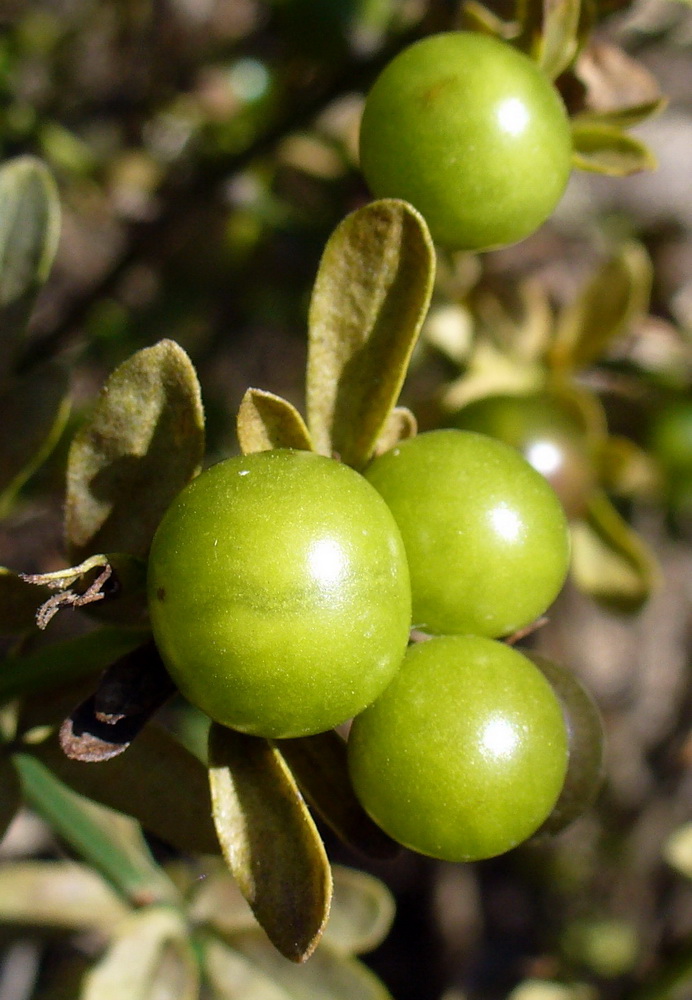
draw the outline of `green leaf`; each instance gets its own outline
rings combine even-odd
[[[233,936],[231,943],[234,949],[247,959],[283,990],[288,1000],[393,1000],[383,983],[359,961],[336,952],[326,944],[321,945],[306,965],[296,966],[285,962],[277,952],[272,949],[259,933],[247,931]]]
[[[199,991],[199,968],[183,915],[170,907],[149,907],[143,911],[133,914],[120,926],[116,937],[105,955],[85,978],[80,1000],[175,1000],[197,1000]]]
[[[623,132],[617,126],[583,121],[575,121],[572,128],[574,145],[573,164],[577,168],[610,176],[622,177],[646,170],[654,170],[657,166],[657,162],[653,154],[644,143]]]
[[[323,845],[313,821],[280,754],[264,739],[245,735],[215,724],[211,726],[209,747],[210,781],[215,824],[224,857],[257,919],[274,946],[291,961],[302,962],[311,955],[321,935],[328,915],[331,896],[331,872]]]
[[[5,753],[0,759],[0,842],[14,818],[21,803],[21,790],[16,771],[9,757]]]
[[[49,361],[23,377],[12,380],[0,397],[0,516],[4,516],[20,488],[49,455],[60,438],[70,413],[70,401],[68,397],[68,374],[63,364]]]
[[[579,40],[579,30],[581,11],[581,0],[547,0],[544,4],[544,16],[537,56],[538,64],[550,79],[556,79],[570,64],[576,56]]]
[[[652,264],[644,248],[634,242],[622,247],[585,286],[571,304],[564,309],[558,318],[550,351],[551,366],[557,368],[583,368],[600,359],[611,343],[626,333],[638,318],[645,314],[648,308],[652,279]]]
[[[598,111],[594,110],[583,111],[573,117],[572,121],[574,126],[581,127],[585,125],[608,126],[620,129],[628,129],[638,125],[663,111],[668,102],[666,97],[658,97],[638,104]]]
[[[38,759],[27,753],[14,753],[12,758],[20,779],[24,797],[28,805],[48,823],[54,832],[110,882],[126,901],[136,906],[159,901],[176,901],[177,895],[172,883],[154,861],[143,838],[138,824],[130,818],[95,803],[74,792],[62,782]]]
[[[397,406],[390,413],[380,435],[377,440],[374,452],[375,457],[389,450],[402,440],[415,436],[417,432],[417,421],[415,416],[408,408]]]
[[[423,217],[405,202],[387,198],[372,203],[346,217],[332,234],[322,257],[310,305],[307,380],[308,423],[317,452],[327,455],[335,453],[347,464],[360,468],[367,463],[399,394],[406,373],[408,362],[428,307],[433,284],[435,260],[433,246]]]
[[[62,751],[56,734],[32,749],[32,753],[60,779],[76,791],[97,802],[135,817],[145,829],[184,852],[219,854],[219,845],[211,815],[211,805],[207,771],[203,764],[161,727],[150,722],[138,735],[125,754],[106,761],[90,764],[68,759]]]
[[[654,459],[642,448],[626,437],[611,435],[605,439],[599,449],[598,462],[601,485],[609,492],[623,497],[642,496],[652,496],[660,484],[660,474]]]
[[[301,415],[292,404],[278,395],[260,389],[250,388],[246,391],[240,406],[237,421],[237,434],[242,453],[246,454],[279,448],[290,448],[302,450],[313,450],[309,433]]]
[[[67,861],[24,861],[0,867],[0,922],[11,924],[30,924],[99,932],[110,935],[118,924],[131,912],[129,907],[95,871],[83,865]]]
[[[141,350],[121,365],[109,378],[87,424],[76,435],[69,453],[67,473],[66,536],[75,562],[94,552],[119,551],[145,557],[157,525],[171,501],[199,469],[204,450],[204,420],[198,381],[193,366],[184,351],[171,340],[162,340],[155,346]]]
[[[25,631],[34,627],[36,623],[36,614],[39,607],[49,596],[48,588],[39,589],[27,582],[21,577],[5,567],[0,567],[0,635],[10,635]],[[2,684],[2,676],[0,672],[0,689]]]
[[[314,809],[345,843],[367,856],[378,858],[392,858],[399,852],[400,846],[383,832],[364,811],[353,790],[348,771],[345,742],[336,731],[331,730],[320,734],[277,742],[276,748],[291,770],[304,794]]]
[[[46,166],[33,156],[21,156],[0,166],[0,380],[14,368],[18,345],[29,318],[37,291],[46,279],[53,263],[60,231],[60,206],[56,185]]]
[[[476,0],[466,0],[461,9],[464,29],[474,31],[503,39],[508,39],[515,33],[516,27],[510,22],[503,21],[489,8]]]
[[[599,603],[612,610],[628,613],[639,611],[659,581],[659,571],[655,558],[643,541],[624,520],[612,505],[605,494],[597,493],[590,500],[586,519],[572,524],[572,573],[577,586]]]
[[[26,654],[7,658],[0,667],[0,704],[18,696],[51,690],[101,671],[118,658],[138,646],[149,633],[138,629],[128,629],[112,626],[104,626],[79,637],[46,645]]]
[[[362,871],[341,866],[333,866],[334,892],[330,916],[322,940],[335,951],[348,955],[359,954],[373,950],[383,941],[389,932],[395,915],[395,902],[392,894],[382,881]]]

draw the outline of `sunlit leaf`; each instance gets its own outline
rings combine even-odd
[[[312,447],[309,433],[301,415],[291,403],[279,396],[263,390],[248,388],[241,403],[237,420],[237,432],[241,451],[246,454],[279,448],[291,448],[311,451]]]
[[[48,456],[57,442],[65,426],[70,411],[67,370],[61,363],[48,362],[20,378],[13,379],[0,396],[0,515],[4,515],[19,489]]]
[[[377,440],[374,452],[375,457],[389,450],[402,440],[415,436],[417,432],[417,421],[415,416],[408,408],[396,406],[390,413],[380,435]]]
[[[121,656],[137,647],[150,634],[134,628],[129,629],[112,626],[104,626],[76,638],[64,640],[43,646],[27,654],[9,657],[3,662],[0,674],[0,704],[14,697],[55,689],[76,680],[98,673]]]
[[[544,16],[537,57],[538,64],[550,79],[554,79],[567,68],[576,55],[578,46],[578,33],[581,10],[581,0],[547,0],[544,4]]]
[[[359,954],[373,950],[382,942],[389,932],[395,913],[395,902],[392,894],[382,881],[362,871],[341,866],[333,866],[334,892],[330,916],[322,939],[335,950],[348,955]]]
[[[20,779],[23,796],[30,807],[47,821],[54,833],[71,846],[74,851],[106,878],[127,901],[136,905],[158,901],[173,901],[176,897],[174,887],[154,861],[135,821],[76,794],[61,781],[39,760],[27,753],[15,753],[12,758]]]
[[[205,975],[209,983],[214,1000],[294,1000],[294,995],[288,993],[266,973],[251,961],[232,948],[223,941],[211,935],[206,935],[200,940],[200,945]]]
[[[276,748],[291,769],[303,793],[316,811],[344,842],[367,856],[391,858],[399,852],[400,846],[383,832],[364,811],[353,790],[348,773],[345,741],[335,731],[331,730],[324,733],[276,742]]]
[[[338,454],[345,463],[360,468],[371,458],[377,440],[399,394],[406,373],[408,362],[429,304],[434,274],[434,250],[423,218],[405,202],[386,198],[372,203],[346,217],[331,236],[322,257],[310,305],[307,381],[308,422],[316,450],[325,455]]]
[[[659,571],[655,558],[643,541],[619,514],[604,494],[597,493],[590,500],[586,519],[572,524],[572,571],[576,584],[592,598],[610,609],[628,613],[637,612],[646,601],[659,580]]]
[[[573,161],[574,166],[583,170],[618,177],[626,176],[643,171],[656,169],[657,161],[653,154],[643,142],[623,132],[617,126],[585,121],[575,121],[572,128],[574,146]]]
[[[94,552],[120,551],[145,557],[155,530],[168,505],[199,469],[204,449],[204,422],[199,386],[194,368],[182,348],[168,339],[136,353],[110,376],[86,425],[77,433],[70,449],[67,472],[66,537],[75,561]]]
[[[60,230],[60,205],[56,185],[46,166],[34,156],[21,156],[0,166],[0,379],[7,375],[14,365],[19,341],[32,309],[36,293],[47,277],[54,259]]]
[[[87,866],[65,861],[21,861],[0,867],[0,921],[7,923],[29,924],[95,931],[109,935],[131,910],[100,876]]]
[[[86,977],[79,1000],[179,1000],[197,1000],[199,988],[199,968],[183,915],[172,908],[151,907],[131,915],[118,929],[118,934],[105,955]]]
[[[211,793],[215,823],[223,854],[242,892],[273,945],[288,958],[299,963],[309,957],[318,942],[328,915],[331,896],[331,873],[322,842],[291,775],[281,756],[266,740],[241,734],[216,724],[210,730],[209,756]]]
[[[652,265],[647,253],[639,244],[631,243],[625,245],[603,266],[559,316],[550,353],[551,363],[558,368],[584,368],[600,358],[612,342],[626,333],[633,324],[648,308],[652,278]]]
[[[687,878],[692,880],[692,821],[688,821],[677,828],[666,840],[663,846],[663,856],[667,863]]]
[[[219,846],[211,816],[211,804],[206,767],[163,729],[153,723],[145,726],[124,755],[96,764],[86,764],[68,759],[62,751],[55,735],[33,749],[33,753],[59,778],[76,791],[97,802],[133,816],[148,830],[166,842],[185,852],[219,854]]]

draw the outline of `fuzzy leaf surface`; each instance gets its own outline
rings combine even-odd
[[[11,160],[0,166],[0,381],[14,368],[18,347],[30,315],[36,294],[48,275],[54,259],[60,231],[60,206],[57,188],[51,174],[43,162],[28,154]]]
[[[359,469],[367,463],[399,394],[411,354],[430,302],[435,262],[433,246],[424,220],[409,204],[392,198],[372,202],[345,217],[329,239],[321,260],[309,310],[309,339],[307,377],[308,424],[317,452],[327,455],[338,454],[342,461]]]
[[[209,750],[210,782],[215,825],[224,857],[240,888],[269,939],[281,954],[295,962],[302,962],[310,956],[319,940],[328,916],[332,887],[330,867],[321,839],[290,772],[279,753],[266,740],[238,733],[214,723],[210,729]]]
[[[117,551],[145,557],[157,525],[172,500],[199,470],[204,450],[204,420],[199,385],[193,366],[184,351],[172,340],[164,340],[138,352],[126,361],[109,377],[86,425],[76,435],[69,452],[67,474],[66,537],[75,562],[94,552]]]
[[[298,410],[288,401],[270,392],[250,387],[244,396],[239,409],[237,421],[237,433],[241,451],[246,454],[281,448],[290,448],[302,450],[312,450],[312,444],[308,430]]]

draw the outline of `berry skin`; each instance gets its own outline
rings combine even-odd
[[[513,447],[476,432],[449,429],[427,432],[407,440],[374,460],[365,471],[365,476],[385,499],[400,529],[407,554],[411,579],[414,627],[437,634],[473,634],[494,637],[508,635],[530,624],[547,609],[561,589],[569,564],[570,542],[565,514],[551,486]]]
[[[567,767],[567,733],[560,703],[542,673],[523,655],[505,644],[477,636],[438,637],[410,647],[399,672],[383,694],[353,722],[348,743],[349,768],[354,789],[367,813],[395,840],[420,853],[451,861],[472,861],[501,854],[530,837],[551,812],[561,790]]]
[[[218,722],[254,735],[278,738],[312,734],[329,729],[359,712],[381,692],[398,668],[407,645],[410,622],[410,586],[404,550],[397,527],[382,499],[357,472],[331,459],[302,451],[276,450],[229,459],[205,471],[182,491],[164,516],[153,541],[149,567],[149,606],[155,640],[169,672],[185,697]]]
[[[400,52],[384,69],[367,96],[360,132],[361,167],[368,186],[376,197],[396,197],[410,202],[424,215],[436,242],[451,249],[486,250],[512,244],[531,234],[551,215],[563,193],[571,170],[572,142],[568,114],[557,91],[535,62],[509,44],[491,37],[471,32],[449,32],[426,37]]]

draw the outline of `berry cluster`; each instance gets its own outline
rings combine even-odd
[[[281,739],[321,733],[354,717],[348,747],[352,784],[366,811],[393,838],[419,852],[456,861],[485,857],[505,851],[534,833],[562,801],[560,826],[575,814],[572,748],[592,708],[576,682],[563,682],[555,666],[533,661],[499,639],[528,625],[548,607],[562,586],[570,557],[565,515],[551,487],[515,449],[482,434],[454,429],[428,432],[402,442],[370,463],[363,475],[337,461],[305,451],[272,450],[229,459],[200,474],[176,499],[159,525],[150,555],[149,600],[153,630],[161,655],[183,694],[219,723],[258,736]]]

